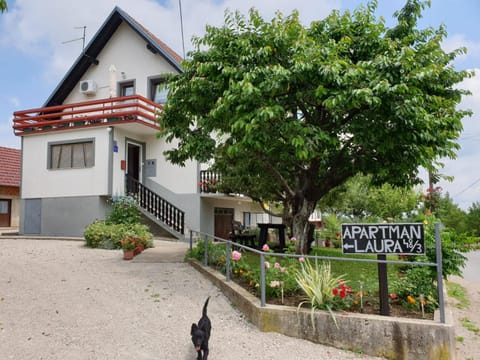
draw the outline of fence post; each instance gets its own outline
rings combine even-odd
[[[440,313],[440,322],[445,324],[445,308],[443,288],[443,278],[442,251],[440,231],[440,223],[435,223],[434,228],[435,226],[435,233],[436,251],[437,273],[437,278],[438,294]]]
[[[265,285],[266,287],[265,280],[265,256],[263,252],[260,255],[260,279],[261,299],[261,307],[265,307],[266,305],[266,291]]]
[[[190,231],[189,246],[191,252],[193,249],[193,232],[191,229]]]
[[[230,281],[231,270],[230,266],[231,248],[231,244],[232,243],[228,242],[226,244],[226,255],[225,259],[226,263],[226,280],[227,282]]]
[[[204,266],[207,267],[208,265],[208,237],[209,236],[205,235],[205,243],[204,260]]]

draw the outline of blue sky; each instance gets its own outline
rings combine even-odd
[[[82,29],[75,28],[86,26],[86,43],[92,37],[115,6],[119,6],[178,52],[182,54],[182,42],[180,33],[179,0],[157,0],[61,0],[7,0],[9,11],[0,15],[0,80],[0,146],[21,148],[20,138],[13,135],[11,119],[14,111],[41,107],[82,50],[82,41],[68,41],[82,37]],[[476,150],[480,143],[480,33],[477,29],[480,11],[480,0],[432,0],[431,7],[426,9],[420,27],[445,25],[449,36],[442,45],[448,50],[467,46],[468,54],[457,58],[454,64],[457,69],[476,69],[477,75],[463,82],[459,87],[471,90],[472,96],[464,98],[460,107],[474,110],[474,116],[464,119],[464,130],[459,141],[461,149],[456,160],[446,160],[441,173],[456,177],[452,183],[442,181],[439,185],[452,197],[455,203],[466,209],[474,202],[480,202],[480,156],[480,152]],[[334,9],[352,9],[367,2],[360,0],[182,0],[185,46],[187,50],[191,49],[191,36],[204,34],[205,25],[222,25],[225,8],[246,13],[250,7],[256,7],[265,18],[271,18],[277,10],[287,14],[297,8],[303,22],[308,25],[311,21],[323,18]],[[404,0],[380,0],[376,15],[385,17],[387,25],[392,24],[392,13],[404,5]]]

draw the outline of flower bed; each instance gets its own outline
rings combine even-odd
[[[347,275],[333,275],[330,269],[326,269],[326,274],[323,280],[319,279],[313,281],[312,288],[323,288],[322,301],[312,304],[311,300],[313,295],[306,296],[306,292],[302,290],[299,281],[304,270],[316,266],[300,256],[300,258],[275,257],[271,248],[267,245],[262,249],[265,253],[265,261],[263,265],[265,269],[266,291],[266,301],[270,304],[294,306],[308,306],[320,309],[339,312],[352,312],[370,314],[380,314],[378,291],[370,286],[365,286],[360,282],[349,282]],[[258,298],[260,293],[260,267],[258,255],[242,251],[234,250],[231,254],[231,279]],[[390,311],[392,316],[415,318],[433,319],[433,312],[436,306],[431,306],[426,300],[408,293],[398,295],[392,292],[389,299]],[[225,244],[209,243],[208,253],[210,266],[224,274],[226,269],[225,258]],[[190,255],[200,260],[204,259],[204,243],[200,242]],[[310,275],[318,273],[320,269],[310,269]],[[318,267],[325,262],[319,260]],[[304,273],[302,278],[309,277]],[[317,293],[316,298],[320,297]],[[372,282],[376,282],[375,278]]]

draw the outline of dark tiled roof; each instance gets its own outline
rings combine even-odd
[[[138,24],[145,34],[147,34],[153,40],[158,44],[158,46],[166,52],[179,64],[183,61],[183,58],[167,45],[156,36],[147,29],[140,23],[135,19],[130,17],[134,22]],[[127,13],[126,16],[130,16]]]
[[[5,186],[20,187],[21,171],[21,150],[4,147],[0,147],[0,186]]]

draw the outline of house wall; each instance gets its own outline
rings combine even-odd
[[[20,234],[51,236],[82,236],[85,227],[98,219],[104,219],[108,206],[106,202],[111,195],[112,181],[111,175],[112,161],[112,134],[108,127],[99,127],[47,133],[40,135],[22,137],[22,181],[19,230]],[[94,139],[94,166],[89,168],[73,169],[57,169],[53,170],[48,168],[49,143],[53,143],[73,141],[80,139]]]
[[[102,127],[70,131],[63,131],[47,133],[40,136],[24,136],[22,150],[23,154],[22,173],[22,198],[26,199],[31,198],[68,197],[109,195],[109,176],[108,172],[110,159],[110,133],[108,128]],[[93,167],[77,169],[58,169],[54,170],[48,169],[48,143],[67,141],[79,139],[95,139],[95,163]]]
[[[200,225],[201,231],[210,234],[214,234],[214,208],[234,208],[234,221],[239,221],[243,223],[243,212],[258,213],[264,213],[259,204],[243,198],[234,198],[230,199],[210,197],[203,197],[202,200]]]
[[[186,162],[185,166],[180,166],[169,163],[163,154],[163,152],[175,145],[170,144],[166,144],[164,140],[157,138],[155,132],[150,135],[135,134],[124,130],[116,126],[113,130],[113,140],[116,141],[119,151],[113,154],[113,184],[112,195],[123,195],[124,191],[125,175],[125,171],[121,170],[120,165],[122,160],[126,160],[126,156],[127,152],[126,148],[129,141],[140,144],[145,147],[144,151],[145,157],[142,161],[144,164],[146,160],[152,159],[156,160],[156,176],[147,176],[144,165],[142,171],[142,179],[157,183],[160,189],[163,188],[168,189],[172,194],[166,194],[166,199],[170,201],[174,202],[173,194],[181,195],[193,194],[197,194],[198,171],[196,163],[191,161]],[[161,191],[159,195],[163,196]]]
[[[10,219],[10,227],[19,227],[20,205],[20,200],[19,195],[20,191],[18,187],[6,186],[0,186],[0,199],[4,199],[11,200]]]
[[[107,208],[106,200],[110,197],[125,195],[125,172],[121,164],[127,160],[127,143],[131,141],[143,146],[142,157],[141,181],[148,187],[185,212],[185,228],[214,234],[214,207],[235,208],[235,219],[242,221],[243,211],[256,212],[262,210],[249,202],[225,199],[221,200],[208,199],[198,194],[199,168],[198,162],[189,161],[183,166],[173,165],[163,156],[164,151],[176,146],[175,142],[167,144],[164,139],[157,139],[155,130],[139,124],[113,124],[109,127],[104,126],[57,131],[23,137],[23,161],[21,218],[20,230],[45,235],[82,236],[85,226],[97,219],[104,219]],[[81,94],[77,85],[65,99],[64,104],[76,103],[119,96],[119,83],[133,81],[136,94],[149,98],[150,78],[178,71],[159,54],[154,54],[146,48],[146,42],[129,26],[123,22],[97,57],[98,65],[92,64],[80,80],[94,80],[98,88],[94,95]],[[95,164],[92,168],[55,170],[48,170],[48,144],[54,142],[69,141],[78,139],[95,139]],[[152,159],[156,161],[155,174],[146,174],[145,162]]]
[[[72,103],[105,98],[109,98],[113,86],[113,92],[117,97],[117,84],[112,84],[110,68],[112,64],[116,67],[115,78],[116,82],[131,80],[135,80],[135,93],[148,98],[148,78],[167,73],[177,72],[165,59],[158,54],[154,54],[146,48],[146,44],[133,29],[124,23],[122,23],[112,37],[99,54],[97,58],[100,64],[91,66],[85,73],[81,80],[94,80],[97,85],[97,91],[95,95],[87,95],[79,93],[79,86],[75,87],[66,99],[64,103]]]
[[[83,237],[85,227],[97,220],[105,218],[105,214],[108,209],[107,197],[99,196],[82,196],[78,197],[61,197],[34,199],[21,199],[21,211],[19,233],[26,235],[58,236],[73,237]],[[30,204],[34,204],[36,209],[34,213],[28,213],[27,209],[31,208]]]

